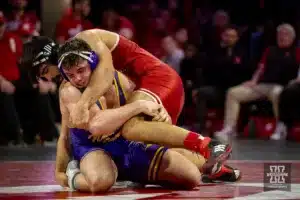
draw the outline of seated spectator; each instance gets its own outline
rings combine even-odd
[[[28,0],[11,0],[10,2],[12,3],[13,11],[12,13],[9,13],[8,17],[7,26],[7,30],[12,32],[17,31],[21,28],[19,27],[26,22],[33,24],[36,31],[36,32],[40,32],[41,26],[40,21],[34,11],[29,11],[27,10]]]
[[[91,22],[85,19],[83,15],[82,4],[83,0],[74,0],[72,6],[71,14],[64,15],[60,21],[58,23],[56,27],[56,39],[59,44],[63,43],[70,38],[73,37],[80,32],[84,30],[90,29],[94,28]]]
[[[222,139],[227,140],[230,135],[236,131],[236,125],[241,103],[255,100],[261,98],[266,98],[272,102],[275,116],[278,121],[273,137],[281,136],[286,133],[286,127],[283,122],[279,121],[278,102],[279,96],[284,86],[288,84],[290,80],[295,79],[297,76],[300,60],[300,53],[299,49],[295,47],[294,43],[296,35],[293,27],[288,24],[283,24],[277,27],[277,45],[266,49],[258,68],[254,74],[251,80],[235,87],[230,88],[227,93],[225,109],[225,116],[224,127],[221,131],[216,133],[216,136]]]
[[[173,69],[179,73],[180,73],[180,64],[183,58],[184,58],[184,54],[183,50],[179,48],[176,41],[170,36],[166,36],[162,41],[162,47],[165,53],[165,55],[162,59],[166,64],[170,65]]]
[[[221,41],[219,44],[219,46],[208,53],[209,61],[208,65],[203,67],[204,79],[204,86],[198,88],[197,93],[197,111],[198,121],[200,125],[200,131],[204,131],[205,123],[205,118],[207,111],[207,106],[209,105],[213,107],[223,107],[223,102],[227,89],[244,81],[251,75],[251,70],[249,65],[249,61],[247,57],[247,53],[245,49],[238,45],[239,40],[239,36],[236,27],[230,26],[225,29],[221,35]]]

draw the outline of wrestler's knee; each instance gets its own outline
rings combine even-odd
[[[86,154],[84,158],[81,161],[80,165],[80,169],[86,180],[89,188],[91,192],[105,192],[109,190],[113,185],[117,179],[118,173],[117,167],[113,160],[112,160],[108,154],[107,154],[102,150],[95,150]]]
[[[89,187],[91,191],[91,192],[95,193],[100,192],[107,192],[114,184],[116,179],[115,178],[113,173],[104,173],[106,174],[96,175],[91,177],[90,176],[88,181],[89,183]]]
[[[201,174],[199,170],[196,165],[195,165],[179,153],[175,151],[169,149],[165,154],[163,158],[159,175],[162,180],[167,180],[177,184],[187,189],[192,189],[198,186],[201,182],[200,183],[201,178]]]

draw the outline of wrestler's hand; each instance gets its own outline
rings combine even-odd
[[[152,101],[143,100],[139,100],[139,101],[141,108],[142,113],[143,113],[150,116],[155,117],[159,114],[159,112],[162,107],[161,105],[156,103]]]
[[[58,184],[63,187],[68,187],[68,180],[67,175],[63,172],[55,172],[55,178]]]
[[[71,110],[70,115],[70,122],[71,126],[82,129],[87,129],[89,120],[89,111],[88,106],[87,106],[80,104],[77,103],[73,110]]]
[[[158,115],[157,115],[151,120],[153,121],[164,122],[169,124],[173,123],[172,122],[171,118],[165,108],[164,109],[163,105],[159,111]]]

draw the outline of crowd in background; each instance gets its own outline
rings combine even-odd
[[[242,2],[235,0],[225,1],[163,0],[139,0],[121,1],[113,0],[108,2],[84,0],[73,0],[70,8],[66,10],[57,24],[53,38],[60,44],[82,31],[94,28],[99,28],[116,32],[135,42],[165,62],[180,74],[184,84],[186,96],[185,106],[178,124],[189,127],[206,134],[237,134],[247,126],[249,135],[249,112],[246,116],[246,123],[240,123],[243,107],[256,107],[262,114],[266,110],[271,111],[273,128],[269,130],[268,136],[272,139],[285,139],[287,135],[300,120],[300,79],[298,79],[300,58],[300,53],[298,46],[297,28],[300,21],[297,17],[299,3],[291,2],[260,0]],[[39,12],[39,3],[35,3],[31,0],[9,0],[0,13],[0,79],[1,83],[0,102],[0,145],[19,144],[22,140],[27,144],[34,144],[38,141],[54,141],[58,134],[58,130],[56,124],[60,122],[60,116],[56,83],[41,82],[33,85],[28,75],[19,65],[22,54],[22,43],[29,41],[33,37],[43,33]],[[207,122],[213,109],[215,115],[220,115],[221,122],[217,125],[212,121]],[[264,118],[253,118],[252,122],[256,125],[256,132],[265,132],[259,128]],[[293,140],[300,138],[300,132]]]

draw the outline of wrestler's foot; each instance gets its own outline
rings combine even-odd
[[[210,183],[227,182],[236,182],[240,180],[242,176],[240,170],[238,169],[234,169],[227,165],[222,165],[219,163],[217,163],[215,167],[214,167],[216,171],[208,175],[209,174],[203,174],[202,177],[202,182],[205,183]]]
[[[73,160],[69,162],[67,167],[66,174],[68,178],[68,184],[71,190],[75,190],[76,189],[74,185],[74,180],[76,176],[76,175],[80,173],[79,165],[78,161],[74,160]]]
[[[202,169],[203,173],[208,174],[210,174],[211,173],[213,168],[217,163],[222,164],[230,157],[232,150],[232,149],[231,145],[227,144],[223,144],[215,140],[208,138],[203,139],[207,141],[207,143],[206,147],[204,150],[202,155],[206,158],[207,158],[207,162],[204,165]]]

